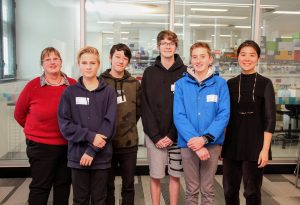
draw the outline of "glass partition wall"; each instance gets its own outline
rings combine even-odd
[[[76,73],[75,59],[76,53],[79,48],[79,16],[79,2],[71,0],[62,1],[58,0],[29,0],[25,1],[21,0],[7,0],[1,1],[2,7],[2,24],[9,20],[6,16],[14,15],[11,19],[15,19],[14,24],[12,29],[7,25],[3,31],[4,55],[6,50],[8,51],[4,57],[4,62],[6,59],[10,62],[4,64],[9,66],[13,58],[11,50],[15,49],[16,55],[16,80],[14,81],[0,83],[0,127],[1,131],[0,138],[0,166],[6,166],[6,164],[13,166],[21,161],[27,162],[25,138],[22,128],[18,125],[14,119],[14,110],[16,101],[20,92],[28,81],[42,74],[42,69],[40,65],[40,55],[42,50],[46,47],[52,46],[59,50],[62,58],[62,70],[69,76],[74,76]],[[8,38],[5,37],[10,35],[11,30],[15,32],[15,36]],[[4,67],[4,74],[10,70]],[[15,46],[10,42],[13,37]],[[9,6],[11,2],[15,2],[13,6]],[[13,11],[8,10],[13,7]]]
[[[300,16],[300,1],[290,0],[281,1],[279,0],[261,0],[261,4],[266,5],[265,7],[261,7],[260,12],[261,13],[260,26],[261,35],[260,44],[263,54],[260,60],[259,72],[272,79],[275,88],[277,108],[278,115],[277,113],[276,131],[273,136],[273,141],[272,146],[274,158],[296,158],[299,152],[299,134],[300,99],[300,21],[298,20]]]
[[[16,63],[18,67],[16,74],[16,81],[0,84],[0,127],[2,131],[0,138],[0,162],[19,160],[27,162],[25,138],[22,130],[13,118],[14,106],[20,91],[29,80],[41,74],[42,70],[39,64],[39,56],[42,49],[48,46],[54,46],[61,52],[63,61],[63,71],[72,77],[77,78],[78,74],[75,60],[78,49],[84,45],[90,45],[99,49],[101,57],[101,72],[110,68],[109,53],[111,46],[120,42],[127,44],[132,51],[133,57],[128,69],[132,74],[140,79],[145,68],[153,63],[155,58],[159,53],[156,46],[156,36],[161,30],[168,29],[174,30],[180,39],[177,51],[184,60],[185,64],[189,65],[189,48],[193,43],[198,41],[207,42],[213,50],[215,71],[226,80],[240,73],[236,57],[236,50],[240,43],[247,39],[255,39],[260,43],[262,50],[261,60],[258,69],[260,73],[272,79],[275,88],[278,112],[276,131],[272,140],[273,160],[295,160],[299,143],[299,128],[298,121],[300,112],[287,112],[290,104],[295,105],[292,110],[299,104],[300,50],[300,22],[295,19],[299,19],[300,2],[293,0],[217,0],[212,2],[202,1],[173,0],[167,1],[129,0],[64,0],[29,0],[25,2],[21,0],[17,0],[15,9],[16,55]],[[139,124],[139,163],[146,163],[146,152],[144,146],[144,135],[140,121]]]
[[[213,51],[214,57],[214,66],[216,71],[226,78],[234,75],[239,72],[236,59],[236,50],[238,45],[246,39],[251,39],[251,31],[244,29],[245,25],[250,26],[252,17],[251,14],[253,9],[252,0],[235,1],[233,0],[225,2],[221,0],[211,2],[191,2],[182,0],[180,1],[175,1],[175,17],[174,30],[180,37],[182,44],[179,51],[185,60],[185,64],[189,64],[189,49],[192,44],[199,41],[208,43]]]

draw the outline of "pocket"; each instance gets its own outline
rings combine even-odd
[[[26,138],[26,143],[27,147],[26,148],[26,152],[27,156],[29,159],[33,157],[34,155],[37,143],[31,140],[27,139]]]

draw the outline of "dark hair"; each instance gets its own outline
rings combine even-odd
[[[43,50],[41,53],[40,59],[40,63],[42,66],[43,61],[46,56],[48,57],[51,53],[53,53],[58,56],[58,57],[62,62],[61,56],[58,50],[53,47],[48,47],[44,49]]]
[[[129,63],[132,56],[131,50],[130,50],[128,46],[122,43],[118,43],[120,44],[113,45],[110,51],[110,56],[113,57],[113,54],[117,51],[123,51],[125,56],[128,58],[128,63]]]
[[[161,44],[160,43],[160,41],[164,40],[166,38],[171,41],[175,43],[176,47],[178,46],[178,38],[176,34],[176,33],[173,32],[169,30],[164,30],[160,32],[157,37],[157,45]]]
[[[261,50],[258,44],[254,41],[250,40],[247,40],[244,42],[238,47],[237,52],[237,56],[239,56],[241,49],[245,47],[252,47],[256,52],[259,58],[260,56]]]
[[[208,44],[204,42],[197,42],[193,44],[190,48],[190,56],[192,55],[192,51],[197,48],[206,48],[208,53],[210,57],[212,57],[212,53],[210,48]]]
[[[87,54],[86,53],[95,55],[97,59],[97,61],[100,65],[100,55],[97,49],[93,47],[89,46],[88,46],[81,48],[78,53],[77,56],[77,61],[79,65],[81,57],[83,54]]]

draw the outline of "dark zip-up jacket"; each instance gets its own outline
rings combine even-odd
[[[137,122],[140,117],[140,103],[141,87],[139,82],[136,78],[132,77],[130,73],[126,69],[123,78],[114,78],[110,73],[111,69],[107,69],[101,76],[105,81],[109,85],[114,89],[118,99],[117,112],[117,129],[116,134],[113,139],[113,149],[120,148],[126,148],[133,147],[138,145],[138,139]]]
[[[68,166],[72,168],[85,169],[105,169],[110,168],[111,164],[112,150],[112,138],[115,134],[117,105],[115,91],[109,86],[107,86],[103,79],[99,79],[99,87],[92,91],[87,90],[82,82],[82,76],[77,83],[77,84],[70,86],[65,90],[61,97],[58,112],[59,127],[63,135],[68,142]],[[92,145],[96,134],[101,134],[107,137],[107,142],[104,148],[100,149]],[[85,153],[94,158],[91,166],[86,167],[81,166],[79,162],[84,153]]]
[[[173,142],[177,142],[177,131],[173,122],[173,94],[175,86],[174,84],[182,75],[186,70],[186,66],[184,65],[182,60],[178,54],[175,54],[175,61],[173,65],[168,69],[167,69],[162,65],[160,56],[157,57],[154,66],[147,67],[144,72],[142,80],[142,107],[141,114],[144,131],[150,138],[154,143],[156,143],[167,135]]]

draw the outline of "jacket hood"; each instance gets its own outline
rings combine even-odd
[[[99,81],[99,85],[98,86],[94,91],[99,91],[105,88],[107,85],[104,80],[105,79],[100,78],[102,77],[97,77],[98,81]],[[83,78],[82,76],[78,79],[78,83],[77,81],[76,86],[83,90],[88,91],[84,85],[83,82]]]
[[[207,80],[211,78],[214,74],[214,72],[212,68],[209,68],[205,77],[201,82],[200,80],[196,74],[195,75],[195,70],[194,68],[189,66],[187,69],[187,71],[186,75],[194,81],[195,81],[200,84],[202,84]]]
[[[123,82],[129,80],[129,79],[131,76],[131,74],[127,71],[125,69],[124,74],[125,75],[121,78],[117,78],[113,77],[110,73],[111,69],[107,69],[105,72],[100,75],[102,77],[106,79],[108,79],[114,82],[114,88],[117,95],[117,96],[119,95],[118,90],[118,82],[120,85],[120,95],[122,96],[122,100],[124,95],[123,90]]]
[[[182,60],[178,54],[174,54],[175,60],[174,64],[167,70],[173,72],[171,71],[175,71],[178,70],[183,67],[185,67],[185,66]],[[162,65],[161,60],[161,56],[159,56],[161,55],[157,56],[155,62],[155,66],[161,69],[166,70],[166,68]]]
[[[110,73],[111,69],[107,69],[107,70],[100,75],[100,76],[104,78],[108,78],[118,81],[122,81],[128,79],[131,75],[126,69],[124,72],[124,76],[121,78],[117,78],[113,77]]]

